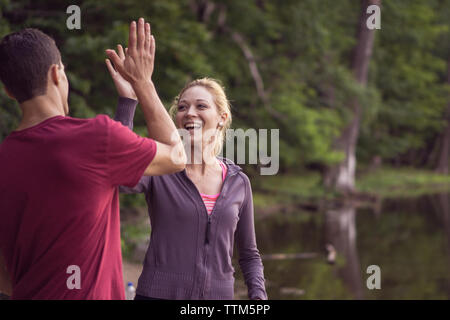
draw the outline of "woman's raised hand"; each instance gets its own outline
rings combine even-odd
[[[110,60],[106,59],[107,68],[114,82],[117,91],[120,97],[124,97],[132,99],[137,100],[137,97],[130,83],[122,77],[120,73],[114,68]],[[122,46],[118,44],[117,49],[119,58],[123,61],[125,60],[125,53]]]

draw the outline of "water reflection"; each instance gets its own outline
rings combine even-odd
[[[450,193],[443,193],[412,199],[398,199],[379,201],[373,206],[356,208],[350,204],[335,206],[316,212],[295,208],[267,216],[256,214],[256,229],[259,249],[263,256],[269,298],[274,299],[450,299],[450,291]],[[379,265],[381,269],[381,290],[369,290],[366,286],[366,281],[369,276],[366,272],[367,267],[372,264]],[[336,260],[334,264],[327,263],[326,245],[331,244],[336,251]],[[237,274],[237,279],[242,279],[242,275]],[[238,295],[237,298],[246,298]]]
[[[356,219],[355,215],[356,211],[355,207],[349,204],[345,204],[338,208],[325,210],[325,236],[327,244],[331,244],[335,249],[338,256],[342,256],[345,261],[343,266],[341,266],[337,269],[337,273],[343,280],[346,285],[355,296],[356,299],[364,299],[363,281],[362,280],[361,269],[356,244]]]
[[[431,200],[432,203],[436,203],[436,212],[438,216],[440,215],[441,217],[447,239],[448,244],[447,246],[449,254],[449,259],[450,257],[450,194],[446,193],[441,193],[435,196],[437,198],[435,201]]]
[[[434,204],[434,211],[439,220],[441,221],[443,228],[447,241],[447,256],[450,262],[450,193],[439,193],[439,194],[427,197],[432,205]],[[450,287],[448,290],[450,291]]]

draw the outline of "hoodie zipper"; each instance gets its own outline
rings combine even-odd
[[[213,213],[209,214],[208,215],[207,225],[206,229],[205,240],[205,244],[209,244],[210,238],[211,221],[211,214]]]
[[[211,223],[212,217],[213,214],[216,208],[219,201],[222,197],[223,192],[222,191],[224,190],[225,182],[227,181],[228,175],[226,175],[222,185],[221,191],[218,198],[217,198],[214,206],[213,209],[209,215],[207,212],[206,208],[205,206],[205,211],[207,215],[207,221],[205,239],[205,244],[209,244],[210,240]]]
[[[225,184],[229,176],[233,176],[237,174],[237,173],[242,170],[237,170],[231,173],[228,170],[228,172],[224,179],[219,197],[218,197],[211,213],[212,214],[208,214],[207,210],[205,205],[203,204],[205,214],[206,212],[207,218],[207,223],[206,227],[205,242],[204,240],[205,245],[210,243],[210,235],[212,215],[215,211],[216,208],[219,201],[223,197],[223,193],[222,191],[224,190]],[[190,179],[185,171],[185,175],[193,186],[197,193],[202,202],[203,203],[203,200],[199,191],[195,184]],[[200,292],[201,297],[203,297],[205,291],[207,274],[205,274],[205,281]],[[207,257],[207,252],[205,250],[204,262],[204,266],[206,271]],[[227,169],[230,170],[230,168]]]
[[[221,190],[218,198],[217,198],[214,206],[213,209],[209,215],[207,212],[206,208],[205,206],[205,211],[207,215],[207,222],[205,238],[205,244],[209,244],[210,240],[211,222],[214,211],[215,212],[217,205],[223,196],[223,192],[225,185],[226,182],[229,176],[231,176],[235,175],[238,171],[226,175],[224,180],[222,184]]]
[[[210,237],[211,223],[211,218],[217,207],[217,205],[223,196],[223,192],[225,185],[226,182],[229,176],[234,176],[239,171],[234,172],[226,175],[225,179],[224,179],[219,197],[217,199],[212,211],[208,216],[205,239],[205,247],[207,244],[209,248]],[[204,264],[205,274],[205,279],[201,292],[201,297],[204,297],[205,292],[207,283],[207,276],[208,276],[206,271],[207,259],[208,255],[206,249],[205,252]],[[206,206],[205,208],[205,212],[207,213]]]

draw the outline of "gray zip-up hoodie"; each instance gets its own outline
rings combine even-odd
[[[151,237],[144,264],[143,270],[138,282],[137,294],[154,298],[171,299],[234,299],[234,269],[232,265],[233,247],[235,241],[239,255],[239,264],[244,276],[250,299],[267,299],[265,287],[262,261],[256,244],[251,184],[247,176],[242,172],[241,168],[228,159],[220,158],[228,168],[220,195],[216,202],[211,215],[207,214],[206,208],[196,186],[188,177],[185,170],[174,174],[141,178],[140,182],[134,188],[120,187],[121,192],[132,193],[145,193],[151,224]],[[115,119],[132,129],[133,119],[137,101],[120,97]]]

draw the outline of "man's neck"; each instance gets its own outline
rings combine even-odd
[[[36,125],[52,117],[60,115],[65,117],[64,107],[53,99],[46,95],[42,95],[26,101],[20,104],[20,106],[23,115],[20,123],[16,130],[19,131]]]

